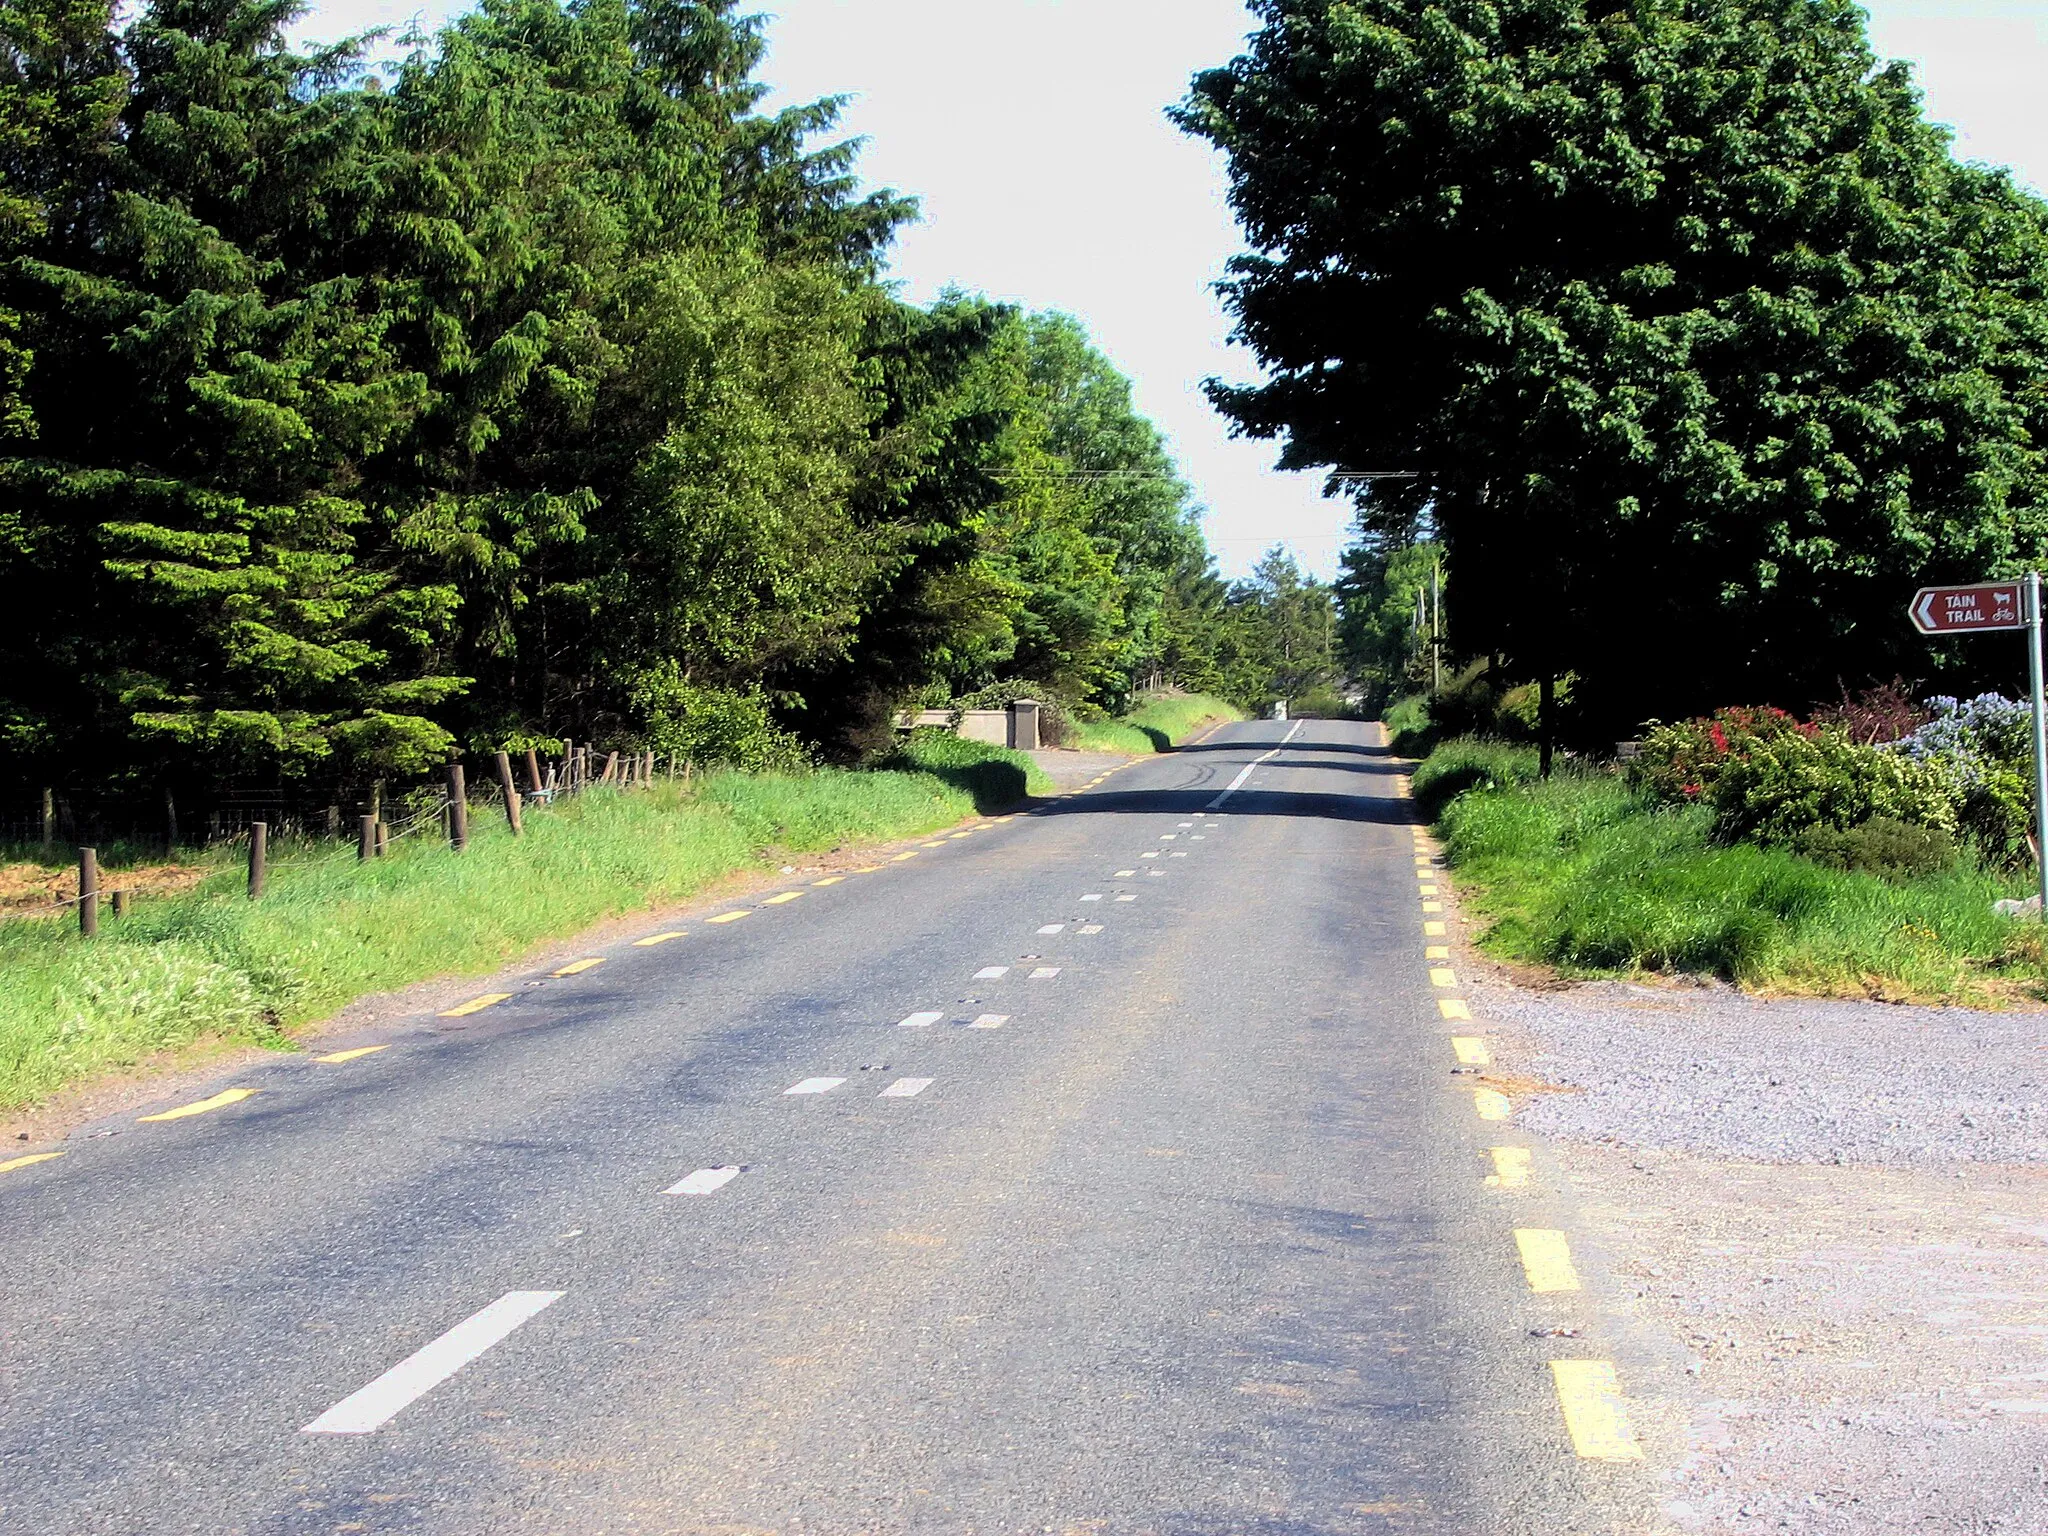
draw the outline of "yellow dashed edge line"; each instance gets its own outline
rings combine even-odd
[[[348,1063],[388,1049],[388,1045],[375,1045],[326,1054],[313,1058],[317,1063],[336,1065]]]
[[[1490,1055],[1482,1039],[1471,1037],[1453,1037],[1450,1042],[1458,1061],[1462,1065],[1483,1067],[1491,1064]]]
[[[751,909],[742,909],[717,915],[706,920],[711,924],[724,924],[738,921],[751,914]]]
[[[1571,1259],[1566,1235],[1560,1231],[1545,1229],[1516,1229],[1514,1237],[1529,1288],[1538,1295],[1579,1291],[1581,1286]]]
[[[1438,921],[1424,923],[1424,931],[1426,936],[1435,937],[1447,936],[1447,927],[1445,923]]]
[[[449,1010],[444,1011],[438,1016],[446,1018],[464,1017],[481,1011],[509,999],[513,994],[501,993],[493,993],[480,996]]]
[[[1432,967],[1429,972],[1432,986],[1449,988],[1457,985],[1455,974],[1451,969],[1439,967]]]
[[[687,930],[674,930],[655,934],[633,941],[634,947],[654,947],[687,936]]]
[[[1475,1109],[1480,1119],[1491,1122],[1507,1121],[1511,1116],[1512,1106],[1507,1097],[1494,1089],[1478,1088],[1473,1090]]]
[[[1448,946],[1429,945],[1425,949],[1425,960],[1447,960],[1451,957]]]
[[[918,850],[912,850],[895,855],[890,862],[900,862],[912,859],[918,856]]]
[[[552,975],[558,978],[571,976],[585,972],[605,963],[605,957],[587,957],[570,963],[554,971]]]
[[[1438,999],[1438,1005],[1442,1019],[1454,1021],[1470,1021],[1473,1016],[1466,1002],[1456,999]]]
[[[138,1123],[156,1123],[176,1120],[211,1112],[243,1101],[255,1095],[258,1090],[242,1088],[226,1090],[207,1099],[156,1114],[138,1117]]]
[[[1443,912],[1443,904],[1439,901],[1425,901],[1421,909],[1426,913],[1439,913]]]
[[[788,891],[768,898],[761,905],[766,906],[782,905],[800,898],[805,894],[801,891]]]
[[[66,1155],[63,1151],[25,1155],[0,1163],[0,1175],[36,1164],[60,1158]]]
[[[1644,1457],[1628,1419],[1613,1363],[1599,1360],[1550,1361],[1555,1387],[1576,1454],[1583,1459],[1609,1461],[1640,1461]]]
[[[1495,1171],[1484,1180],[1488,1187],[1504,1189],[1519,1189],[1527,1186],[1530,1170],[1530,1153],[1527,1149],[1511,1147],[1495,1147],[1490,1149]]]
[[[834,875],[812,882],[813,888],[829,887],[843,882],[847,877],[843,875]]]

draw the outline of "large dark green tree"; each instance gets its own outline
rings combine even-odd
[[[1879,68],[1849,0],[1647,0],[1617,9],[1570,0],[1256,0],[1263,25],[1243,58],[1199,78],[1178,120],[1227,152],[1234,204],[1254,251],[1234,262],[1227,298],[1269,381],[1213,391],[1218,405],[1252,435],[1284,437],[1286,465],[1415,476],[1363,482],[1362,511],[1373,534],[1403,543],[1426,508],[1445,546],[1463,650],[1505,653],[1525,677],[1576,669],[1594,713],[1612,724],[1736,698],[1800,699],[1922,659],[1898,612],[1916,582],[2006,570],[2044,547],[2048,254],[2041,206],[1997,174],[1956,165],[1900,66]]]

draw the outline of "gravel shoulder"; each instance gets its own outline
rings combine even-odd
[[[1472,1003],[1497,1043],[1495,1075],[1516,1100],[1515,1121],[1541,1138],[1602,1275],[1599,1300],[1615,1326],[1675,1365],[1635,1384],[1645,1422],[1665,1426],[1664,1512],[1678,1529],[1698,1532],[1965,1533],[2048,1532],[2048,1014],[1749,997],[1724,987],[1660,987],[1608,982],[1544,990],[1520,984],[1467,948],[1463,961]]]

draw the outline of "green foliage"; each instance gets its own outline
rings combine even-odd
[[[1217,723],[1244,718],[1242,712],[1225,700],[1206,694],[1173,694],[1142,698],[1128,715],[1116,720],[1076,723],[1069,743],[1084,750],[1146,754],[1173,750],[1198,733]]]
[[[760,693],[696,686],[682,679],[679,667],[669,661],[642,674],[632,689],[633,708],[647,723],[649,743],[659,754],[680,756],[698,763],[719,764],[751,771],[791,772],[809,766],[802,742],[773,723],[767,701]]]
[[[1283,467],[1409,472],[1414,479],[1347,479],[1368,538],[1393,551],[1428,535],[1443,547],[1460,652],[1504,654],[1523,678],[1576,670],[1609,741],[1652,711],[1678,715],[1729,697],[1833,695],[1837,679],[1923,670],[1925,648],[1897,618],[1899,598],[1922,580],[1978,578],[2040,558],[2048,532],[2048,216],[2003,174],[1959,164],[1923,113],[1905,66],[1878,64],[1853,0],[1657,0],[1622,8],[1569,0],[1255,0],[1260,27],[1243,56],[1196,79],[1178,121],[1224,151],[1249,252],[1233,262],[1226,297],[1266,382],[1211,388],[1214,400],[1250,436],[1284,438]]]
[[[70,0],[24,0],[0,17],[0,592],[0,784],[70,783],[203,800],[224,782],[334,785],[422,774],[455,749],[571,737],[759,766],[861,758],[887,745],[893,708],[932,685],[956,694],[1010,676],[1081,703],[1121,704],[1164,664],[1169,590],[1208,563],[1187,489],[1123,377],[1074,322],[952,295],[926,311],[894,298],[879,263],[913,204],[858,185],[853,144],[831,142],[838,101],[763,111],[763,23],[728,0],[484,0],[373,82],[360,40],[304,51],[286,45],[293,11],[262,0],[148,0],[130,16]]]
[[[1821,729],[1812,734],[1786,733],[1727,759],[1715,780],[1710,797],[1716,813],[1716,834],[1724,841],[1786,842],[1815,827],[1848,829],[1880,816],[1951,834],[1956,830],[1955,806],[1945,780],[1936,769],[1897,753],[1856,743],[1837,730]]]
[[[1886,816],[1878,816],[1848,829],[1813,825],[1792,841],[1797,852],[1816,863],[1835,869],[1864,871],[1896,883],[1933,875],[1955,864],[1959,853],[1955,838],[1938,828],[1911,824]]]
[[[1420,809],[1432,820],[1448,802],[1474,789],[1494,789],[1534,782],[1539,776],[1539,754],[1524,747],[1496,740],[1463,737],[1450,740],[1432,750],[1411,776],[1411,792]]]
[[[1781,991],[1985,1003],[2048,995],[2048,954],[2037,929],[1994,916],[1991,903],[2013,893],[2008,882],[1961,860],[1926,864],[1939,836],[1917,827],[1872,830],[1852,839],[1879,871],[1827,868],[1783,846],[1718,845],[1709,807],[1660,805],[1611,775],[1559,774],[1551,780],[1478,786],[1445,804],[1437,822],[1468,908],[1485,915],[1484,945],[1501,956],[1582,971],[1703,973]],[[1471,749],[1454,741],[1437,750],[1447,766],[1431,773],[1443,782]],[[1920,866],[1909,870],[1900,856],[1910,847]]]
[[[894,752],[878,761],[877,768],[927,774],[969,795],[975,808],[986,813],[1009,807],[1031,794],[1049,794],[1053,784],[1027,753],[962,739],[950,732],[936,727],[916,729]]]
[[[1413,694],[1396,699],[1384,709],[1382,718],[1388,734],[1390,749],[1398,755],[1415,758],[1425,758],[1436,744],[1437,737],[1431,716],[1429,699],[1424,694]]]

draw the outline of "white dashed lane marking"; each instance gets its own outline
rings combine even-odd
[[[937,1023],[943,1018],[943,1013],[935,1011],[921,1011],[912,1014],[900,1020],[898,1027],[928,1027]]]
[[[1010,1016],[995,1014],[982,1014],[973,1020],[968,1027],[976,1029],[990,1030],[999,1028],[1009,1020]]]
[[[1090,894],[1083,894],[1079,899],[1083,902],[1100,902],[1103,898],[1102,893],[1092,893]]]
[[[1060,974],[1060,967],[1036,967],[1030,973],[1029,979],[1050,979]]]
[[[884,1098],[904,1098],[915,1097],[931,1085],[934,1080],[929,1078],[905,1077],[893,1083],[878,1096]]]
[[[1040,935],[1050,935],[1057,934],[1063,931],[1065,926],[1062,922],[1040,926],[1036,932]]]
[[[977,971],[973,979],[982,980],[998,979],[1008,974],[1009,966],[987,966]]]
[[[301,1432],[317,1434],[367,1434],[375,1431],[403,1409],[466,1366],[564,1295],[562,1291],[514,1291],[462,1322],[308,1424]]]
[[[708,1195],[723,1187],[737,1177],[742,1170],[736,1166],[723,1167],[697,1170],[662,1192],[668,1196],[699,1196]]]
[[[826,1094],[844,1083],[846,1079],[842,1077],[811,1077],[803,1080],[783,1091],[785,1096]]]

